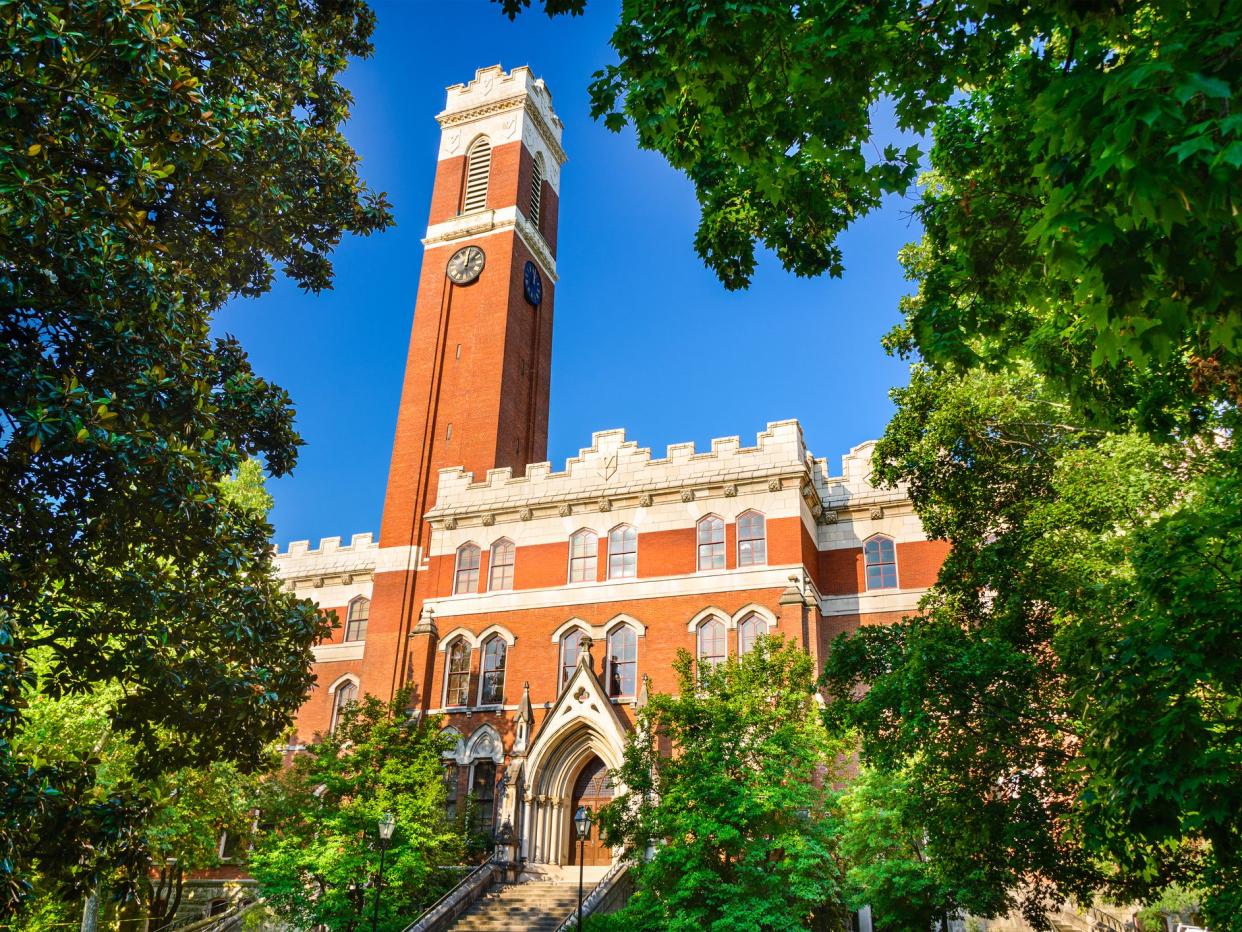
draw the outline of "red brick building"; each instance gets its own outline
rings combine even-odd
[[[506,73],[498,66],[479,70],[471,83],[449,87],[427,234],[380,536],[294,544],[278,558],[289,587],[337,611],[343,625],[317,652],[318,685],[298,717],[299,741],[331,727],[340,709],[362,691],[388,698],[401,685],[413,686],[417,711],[444,714],[458,741],[448,768],[451,804],[473,792],[489,824],[508,824],[529,863],[573,864],[570,818],[577,804],[595,805],[609,793],[603,771],[619,765],[624,741],[645,691],[672,689],[672,656],[684,648],[706,663],[749,648],[757,636],[775,631],[798,641],[819,661],[835,634],[865,624],[884,624],[913,609],[944,558],[945,544],[927,541],[905,495],[869,484],[871,442],[847,453],[839,471],[807,452],[797,421],[771,422],[751,443],[723,437],[704,452],[682,443],[657,456],[617,430],[602,431],[559,471],[546,462],[560,170],[566,159],[550,93],[525,67]],[[586,852],[587,863],[605,864],[611,855],[597,845]]]

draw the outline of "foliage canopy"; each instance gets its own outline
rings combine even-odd
[[[820,722],[813,693],[814,669],[808,654],[791,642],[765,637],[746,655],[697,672],[690,654],[682,650],[675,661],[678,695],[653,694],[640,713],[621,768],[614,776],[625,788],[599,815],[608,842],[635,854],[636,893],[610,927],[670,930],[783,930],[841,918],[841,875],[833,854],[833,823],[825,817],[832,800],[822,781],[829,778],[836,750]]]
[[[377,823],[385,812],[393,812],[397,823],[385,860],[378,928],[400,930],[459,878],[441,868],[462,863],[464,837],[445,820],[444,751],[452,747],[437,717],[409,718],[409,691],[403,691],[387,704],[370,695],[346,708],[333,734],[322,736],[273,779],[265,782],[261,808],[265,829],[258,834],[247,865],[271,908],[286,921],[302,929],[322,924],[330,929],[347,930],[372,913],[379,860]],[[350,899],[350,884],[369,884],[365,904]]]
[[[351,100],[338,79],[350,56],[369,55],[373,16],[361,0],[205,0],[82,0],[74,4],[0,0],[0,561],[0,867],[0,915],[24,896],[32,839],[42,839],[40,869],[90,887],[93,869],[77,852],[128,849],[140,804],[123,792],[100,798],[88,763],[38,764],[15,755],[11,742],[22,718],[19,697],[29,689],[53,698],[116,682],[125,688],[109,717],[136,747],[135,773],[143,777],[223,758],[254,769],[311,686],[310,647],[327,629],[311,605],[281,591],[273,573],[266,522],[249,507],[222,499],[217,483],[252,456],[277,476],[293,467],[298,444],[287,394],[255,374],[236,340],[209,338],[210,314],[232,295],[256,295],[269,288],[277,267],[307,290],[330,286],[329,253],[345,233],[367,234],[391,223],[388,205],[359,180],[357,157],[340,132]],[[45,661],[37,675],[29,659],[38,648]]]

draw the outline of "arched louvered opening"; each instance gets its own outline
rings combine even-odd
[[[536,155],[533,165],[531,181],[531,187],[528,217],[536,229],[540,229],[541,209],[541,199],[544,176],[543,160],[541,155]]]
[[[464,213],[480,210],[486,207],[490,167],[491,149],[490,144],[485,137],[480,137],[471,146],[467,153],[466,180],[462,211]]]

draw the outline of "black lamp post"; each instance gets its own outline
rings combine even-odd
[[[578,806],[573,819],[579,844],[579,859],[580,872],[578,890],[577,927],[580,931],[582,924],[583,880],[584,862],[584,851],[585,841],[589,834],[591,825],[591,812],[584,806]]]
[[[391,812],[386,812],[378,822],[381,855],[374,902],[372,922],[372,932],[376,932],[381,892],[383,883],[383,878],[386,849],[391,838],[395,827],[395,818]]]

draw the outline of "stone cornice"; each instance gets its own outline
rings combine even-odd
[[[529,99],[529,94],[523,93],[499,100],[487,102],[471,108],[453,112],[444,112],[435,117],[443,129],[470,123],[493,115],[521,109],[529,118],[551,153],[561,166],[566,163],[568,157],[539,108]]]

